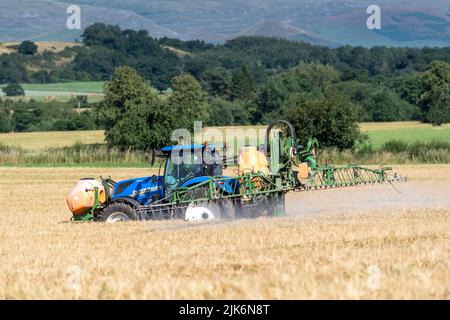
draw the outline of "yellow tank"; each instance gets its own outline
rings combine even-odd
[[[297,169],[298,173],[298,178],[301,179],[305,180],[309,178],[309,174],[310,174],[308,163],[301,163],[298,167]]]
[[[266,175],[270,174],[269,173],[269,166],[267,158],[263,152],[258,151],[256,147],[252,146],[249,146],[240,148],[238,162],[238,174],[241,175],[245,173],[256,172],[260,172]]]
[[[106,194],[104,186],[98,181],[94,179],[83,179],[77,182],[77,183],[69,194],[66,200],[70,210],[74,215],[79,215],[87,213],[94,205],[95,199],[95,188],[98,188],[99,192],[99,203],[106,203]]]

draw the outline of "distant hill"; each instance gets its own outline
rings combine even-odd
[[[299,40],[312,43],[318,44],[329,45],[334,45],[331,41],[326,40],[317,35],[297,27],[291,25],[285,22],[269,21],[265,21],[249,28],[243,30],[236,35],[239,36],[267,36],[281,38],[285,38],[295,40]]]
[[[79,43],[70,42],[56,41],[39,41],[34,43],[38,46],[38,52],[43,53],[44,51],[57,52],[63,51],[66,47],[73,47],[83,45]],[[7,54],[17,52],[17,48],[20,42],[4,42],[0,44],[0,54],[7,53]]]
[[[375,3],[380,6],[382,11],[382,31],[373,31],[366,29],[367,7],[374,2],[370,0],[233,0],[224,1],[220,0],[79,0],[0,0],[0,41],[18,41],[26,39],[41,41],[59,40],[70,41],[80,37],[81,31],[67,30],[65,26],[67,16],[66,9],[69,4],[78,3],[82,8],[82,27],[86,27],[95,22],[100,22],[119,25],[123,28],[147,29],[154,38],[165,36],[184,40],[201,39],[209,42],[220,43],[240,35],[265,35],[305,41],[317,44],[335,45],[344,44],[372,46],[376,45],[399,46],[450,46],[450,0],[379,0]]]

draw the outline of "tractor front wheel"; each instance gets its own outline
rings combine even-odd
[[[126,204],[122,203],[115,203],[110,205],[105,209],[103,211],[99,217],[99,220],[107,223],[126,222],[132,220],[137,220],[137,216],[134,209],[130,206]]]

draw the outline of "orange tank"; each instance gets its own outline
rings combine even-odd
[[[249,146],[240,148],[239,156],[238,161],[238,172],[240,176],[244,173],[255,172],[259,172],[268,175],[269,173],[269,166],[267,158],[263,152],[258,151],[256,147],[252,146]]]
[[[106,195],[104,186],[98,181],[94,179],[83,179],[77,182],[77,183],[67,197],[66,201],[73,215],[79,215],[87,213],[94,205],[95,199],[95,188],[98,188],[99,196],[99,203],[106,203]]]

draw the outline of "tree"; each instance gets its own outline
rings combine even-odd
[[[405,101],[400,99],[396,94],[386,90],[381,90],[369,95],[362,103],[362,105],[365,109],[367,118],[363,119],[363,120],[379,122],[400,121],[410,120],[416,118],[420,111],[418,107],[410,104]]]
[[[422,76],[422,83],[423,93],[421,94],[419,103],[425,116],[425,120],[435,125],[441,125],[444,123],[450,122],[450,64],[442,61],[433,61],[426,72]]]
[[[19,132],[29,131],[33,131],[33,127],[38,125],[41,120],[42,115],[43,111],[41,107],[37,104],[35,106],[32,102],[27,104],[20,104],[16,106],[14,110],[13,117],[14,131]]]
[[[290,98],[283,111],[283,118],[291,122],[296,130],[297,137],[300,143],[305,144],[309,138],[317,138],[322,146],[327,147],[336,147],[340,149],[346,149],[353,148],[357,142],[361,140],[362,136],[359,130],[358,123],[358,108],[350,103],[337,97],[333,97],[314,99],[306,99],[301,95],[295,95]]]
[[[11,122],[9,117],[4,111],[3,113],[0,109],[0,133],[4,133],[12,131],[11,130]]]
[[[423,92],[422,81],[422,75],[423,74],[419,73],[408,74],[408,75],[397,78],[394,84],[394,88],[401,98],[412,104],[416,105],[420,105],[420,97]]]
[[[205,74],[205,79],[208,84],[208,89],[209,93],[213,96],[220,96],[226,98],[230,98],[231,74],[229,71],[224,68],[220,67],[216,67],[206,71]]]
[[[231,96],[235,99],[248,100],[254,97],[256,90],[256,86],[255,81],[249,72],[245,65],[237,72],[233,73],[231,87]]]
[[[165,113],[166,111],[173,121],[172,129],[186,129],[192,132],[194,121],[201,121],[205,124],[208,120],[209,116],[209,107],[206,94],[202,89],[197,80],[189,74],[183,74],[173,78],[171,87],[174,92],[167,98]]]
[[[308,64],[302,63],[293,70],[293,75],[302,90],[312,93],[316,92],[316,95],[319,95],[324,92],[330,85],[338,80],[339,74],[335,68],[329,65],[313,64]]]
[[[139,149],[143,150],[151,148],[158,148],[164,145],[167,141],[169,137],[168,131],[170,127],[166,127],[164,111],[159,97],[145,81],[135,70],[129,67],[120,67],[116,69],[111,81],[105,85],[105,98],[98,111],[98,121],[105,129],[107,145],[119,147],[123,149]]]
[[[242,125],[247,125],[251,124],[251,115],[249,111],[248,104],[249,102],[238,100],[232,102],[219,97],[220,98],[215,98],[210,102],[210,106],[211,110],[208,125],[213,126],[219,126]]]
[[[24,90],[19,84],[13,83],[15,84],[9,84],[2,89],[2,91],[5,95],[10,97],[17,96],[24,96],[25,94]]]
[[[18,52],[25,55],[33,55],[37,53],[38,51],[38,47],[34,42],[30,41],[24,41],[20,43],[18,47]]]

